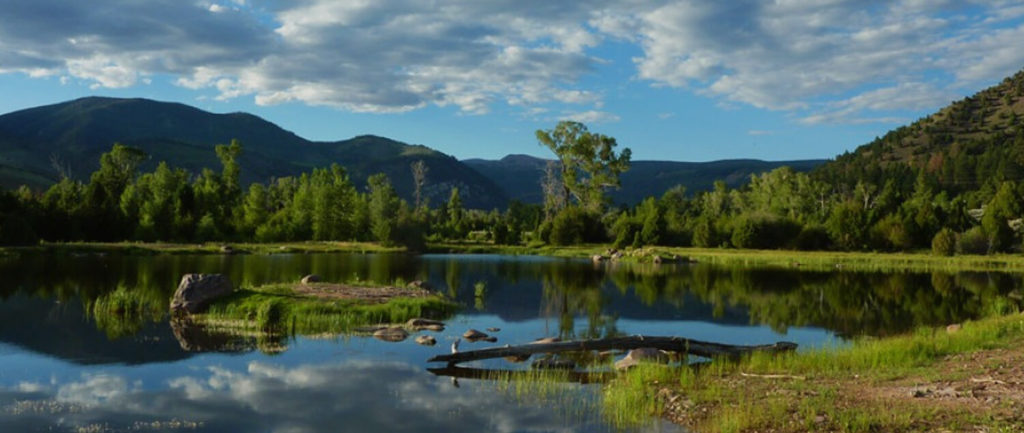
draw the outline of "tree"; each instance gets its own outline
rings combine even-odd
[[[394,232],[396,228],[400,201],[387,176],[382,172],[368,177],[369,195],[369,212],[370,230],[375,240],[388,244],[392,244]]]
[[[417,160],[411,164],[411,168],[414,185],[414,199],[415,201],[414,206],[417,210],[426,205],[422,196],[422,190],[425,185],[429,169],[423,160]]]
[[[600,134],[591,133],[584,124],[572,121],[563,121],[558,123],[554,129],[545,131],[537,130],[536,135],[539,142],[550,149],[559,158],[562,184],[565,195],[571,196],[586,210],[592,212],[600,211],[604,204],[604,189],[612,187],[619,187],[619,175],[629,169],[631,150],[626,148],[616,155],[615,148],[617,144],[614,138]]]

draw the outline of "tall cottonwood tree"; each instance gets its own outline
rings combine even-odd
[[[592,212],[599,211],[605,204],[604,189],[620,186],[619,176],[628,169],[632,151],[627,147],[617,154],[615,150],[617,143],[613,137],[591,132],[583,123],[572,121],[561,121],[551,130],[537,130],[536,135],[539,142],[551,150],[559,158],[561,172],[562,184],[565,194],[571,196],[586,210]]]

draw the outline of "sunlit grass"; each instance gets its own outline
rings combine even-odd
[[[888,403],[841,394],[842,387],[870,385],[907,377],[939,377],[934,365],[948,356],[988,349],[1006,348],[1024,342],[1024,315],[1013,313],[1006,315],[964,323],[961,330],[952,333],[943,328],[921,328],[910,334],[882,339],[861,338],[844,347],[829,347],[801,352],[780,354],[755,353],[739,362],[717,360],[697,368],[672,369],[662,366],[644,365],[622,376],[606,387],[603,401],[606,414],[615,424],[636,425],[651,421],[648,417],[663,415],[664,396],[658,394],[664,389],[671,389],[693,407],[709,412],[691,419],[697,431],[731,432],[750,431],[840,431],[847,432],[900,431],[913,427],[916,420],[934,420],[936,408],[902,402]],[[949,409],[944,418],[955,424],[972,425],[978,423],[999,428],[1003,421],[979,419],[979,415],[963,409]]]
[[[86,302],[85,309],[95,322],[98,329],[104,331],[109,338],[119,338],[136,334],[148,322],[155,322],[161,320],[167,312],[168,308],[167,299],[157,293],[147,291],[133,290],[120,286],[115,290],[100,296],[90,302]]]
[[[297,294],[285,283],[254,288],[238,290],[232,294],[211,304],[207,312],[198,316],[197,320],[225,324],[237,323],[248,329],[275,334],[316,334],[349,332],[360,326],[385,323],[402,323],[414,317],[445,318],[457,310],[457,305],[439,296],[394,298],[384,303],[372,303],[357,299],[322,299]]]

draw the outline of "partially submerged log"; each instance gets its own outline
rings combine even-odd
[[[523,357],[538,353],[555,353],[579,351],[602,351],[615,349],[626,350],[641,348],[652,348],[709,358],[717,358],[722,357],[735,359],[745,354],[753,352],[783,352],[795,350],[797,344],[789,342],[778,342],[774,344],[749,346],[745,345],[732,345],[701,341],[677,337],[645,336],[631,336],[589,340],[571,341],[499,347],[440,355],[430,358],[427,362],[446,362],[450,365],[477,360],[512,356]]]
[[[442,368],[426,368],[433,375],[457,378],[501,381],[512,382],[522,379],[528,380],[536,377],[537,373],[526,370],[501,370],[469,368],[450,365]],[[561,382],[586,384],[595,383],[604,383],[616,377],[615,372],[591,372],[565,371],[550,376],[550,380]]]

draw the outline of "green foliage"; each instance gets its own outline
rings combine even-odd
[[[954,255],[956,251],[957,237],[955,232],[947,228],[942,228],[935,236],[932,241],[932,250],[933,254],[941,256],[950,256]]]
[[[571,121],[562,121],[557,124],[555,128],[547,131],[539,130],[535,134],[539,142],[551,150],[559,160],[562,185],[566,192],[572,196],[582,208],[590,212],[599,212],[605,203],[604,189],[619,186],[619,176],[628,169],[632,151],[627,148],[616,154],[615,149],[617,145],[615,138],[590,132],[584,124]]]
[[[986,254],[990,251],[989,238],[985,233],[982,227],[973,227],[961,235],[958,240],[956,250],[962,254]]]
[[[400,204],[399,199],[385,174],[377,174],[369,178],[369,211],[370,229],[374,240],[387,244],[394,242],[393,235],[397,225],[397,217]]]
[[[547,242],[554,245],[569,245],[600,242],[604,240],[603,228],[596,216],[579,206],[572,205],[566,207],[555,216],[551,222]]]

